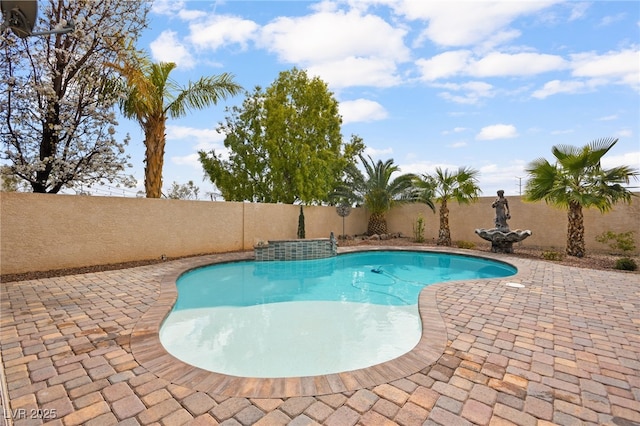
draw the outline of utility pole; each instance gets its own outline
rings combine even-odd
[[[520,180],[519,181],[518,185],[519,187],[519,194],[521,197],[522,193],[522,179],[525,177],[517,177],[516,175],[516,179]]]

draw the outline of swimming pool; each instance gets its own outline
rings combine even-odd
[[[503,263],[481,258],[441,253],[400,251],[374,251],[344,254],[331,258],[305,261],[239,262],[207,266],[187,272],[177,280],[178,296],[176,303],[160,329],[160,340],[167,351],[186,363],[208,370],[235,376],[272,378],[321,375],[367,367],[393,359],[411,350],[420,341],[421,323],[417,304],[419,292],[429,284],[445,281],[509,276],[516,273],[516,268]]]

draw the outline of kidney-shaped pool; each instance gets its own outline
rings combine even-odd
[[[367,367],[393,359],[411,350],[418,342],[422,333],[418,305],[418,295],[424,287],[434,283],[457,280],[513,276],[518,271],[511,265],[483,258],[443,253],[402,251],[371,251],[345,254],[330,258],[317,260],[260,262],[248,261],[212,265],[192,270],[180,276],[177,282],[178,296],[176,303],[160,328],[160,341],[168,352],[187,363],[210,371],[237,376],[265,378],[310,376],[335,373]]]

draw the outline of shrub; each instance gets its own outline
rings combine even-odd
[[[414,240],[414,241],[418,243],[422,243],[425,241],[424,234],[425,227],[424,222],[424,218],[420,215],[419,215],[416,220],[416,221],[413,226]]]
[[[563,259],[564,255],[561,253],[556,251],[550,250],[548,251],[543,251],[542,254],[542,258],[546,260],[555,261],[559,261]]]
[[[476,246],[477,245],[473,242],[467,241],[457,241],[456,244],[458,248],[467,249],[474,249]]]
[[[633,235],[635,231],[630,231],[622,233],[615,233],[611,231],[607,231],[595,237],[596,241],[601,243],[608,244],[611,249],[620,251],[624,253],[634,251],[636,247]]]
[[[625,257],[617,260],[615,265],[614,268],[620,270],[634,271],[637,269],[637,265],[635,261],[634,260],[630,258]]]
[[[305,239],[305,221],[302,204],[300,207],[300,211],[298,220],[298,224],[297,237],[300,239]]]

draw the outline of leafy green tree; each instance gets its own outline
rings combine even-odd
[[[448,203],[451,199],[459,204],[469,204],[477,199],[481,191],[478,185],[478,178],[479,172],[471,168],[465,167],[461,167],[455,172],[451,172],[447,169],[443,170],[438,167],[432,175],[425,174],[416,180],[416,186],[421,189],[420,200],[426,203],[431,209],[435,211],[435,203],[440,204],[439,211],[439,231],[437,245],[451,246],[451,236],[449,222],[449,212]]]
[[[341,133],[341,118],[338,111],[338,103],[321,79],[308,77],[305,71],[294,68],[289,71],[281,72],[275,82],[265,90],[257,86],[252,94],[247,93],[241,107],[227,108],[226,122],[221,124],[218,131],[225,134],[224,146],[229,150],[228,159],[215,151],[199,153],[201,162],[205,171],[227,201],[279,202],[291,204],[301,202],[306,204],[325,202],[340,181],[345,169],[364,148],[361,139],[354,136],[349,143],[344,143]]]
[[[414,201],[415,197],[413,186],[414,174],[403,174],[392,178],[393,174],[400,171],[399,167],[394,164],[394,159],[389,159],[384,162],[380,159],[376,162],[368,155],[368,160],[360,153],[359,158],[365,170],[366,176],[354,165],[349,167],[343,183],[333,194],[333,199],[342,202],[361,204],[370,212],[367,230],[368,235],[379,235],[388,233],[386,214],[391,208],[399,204]]]
[[[618,138],[604,138],[593,141],[582,147],[567,145],[557,145],[551,148],[556,161],[552,164],[543,158],[532,161],[526,169],[530,177],[525,187],[524,198],[529,201],[537,201],[544,200],[549,204],[568,210],[568,223],[566,253],[571,256],[583,257],[585,252],[583,208],[597,207],[602,213],[608,212],[618,201],[630,203],[633,193],[626,187],[632,178],[638,179],[638,171],[628,166],[620,166],[605,170],[601,165],[601,159],[617,144]]]
[[[121,109],[125,117],[135,119],[143,129],[145,136],[145,189],[147,198],[160,198],[162,194],[162,173],[166,141],[166,119],[184,117],[191,109],[202,109],[216,103],[221,99],[238,94],[242,88],[233,81],[233,76],[227,73],[201,78],[195,82],[190,82],[185,86],[180,86],[170,78],[170,73],[176,68],[176,64],[171,62],[152,63],[145,57],[138,55],[135,61],[125,60],[110,66],[118,70],[126,82],[127,95],[121,103]]]

